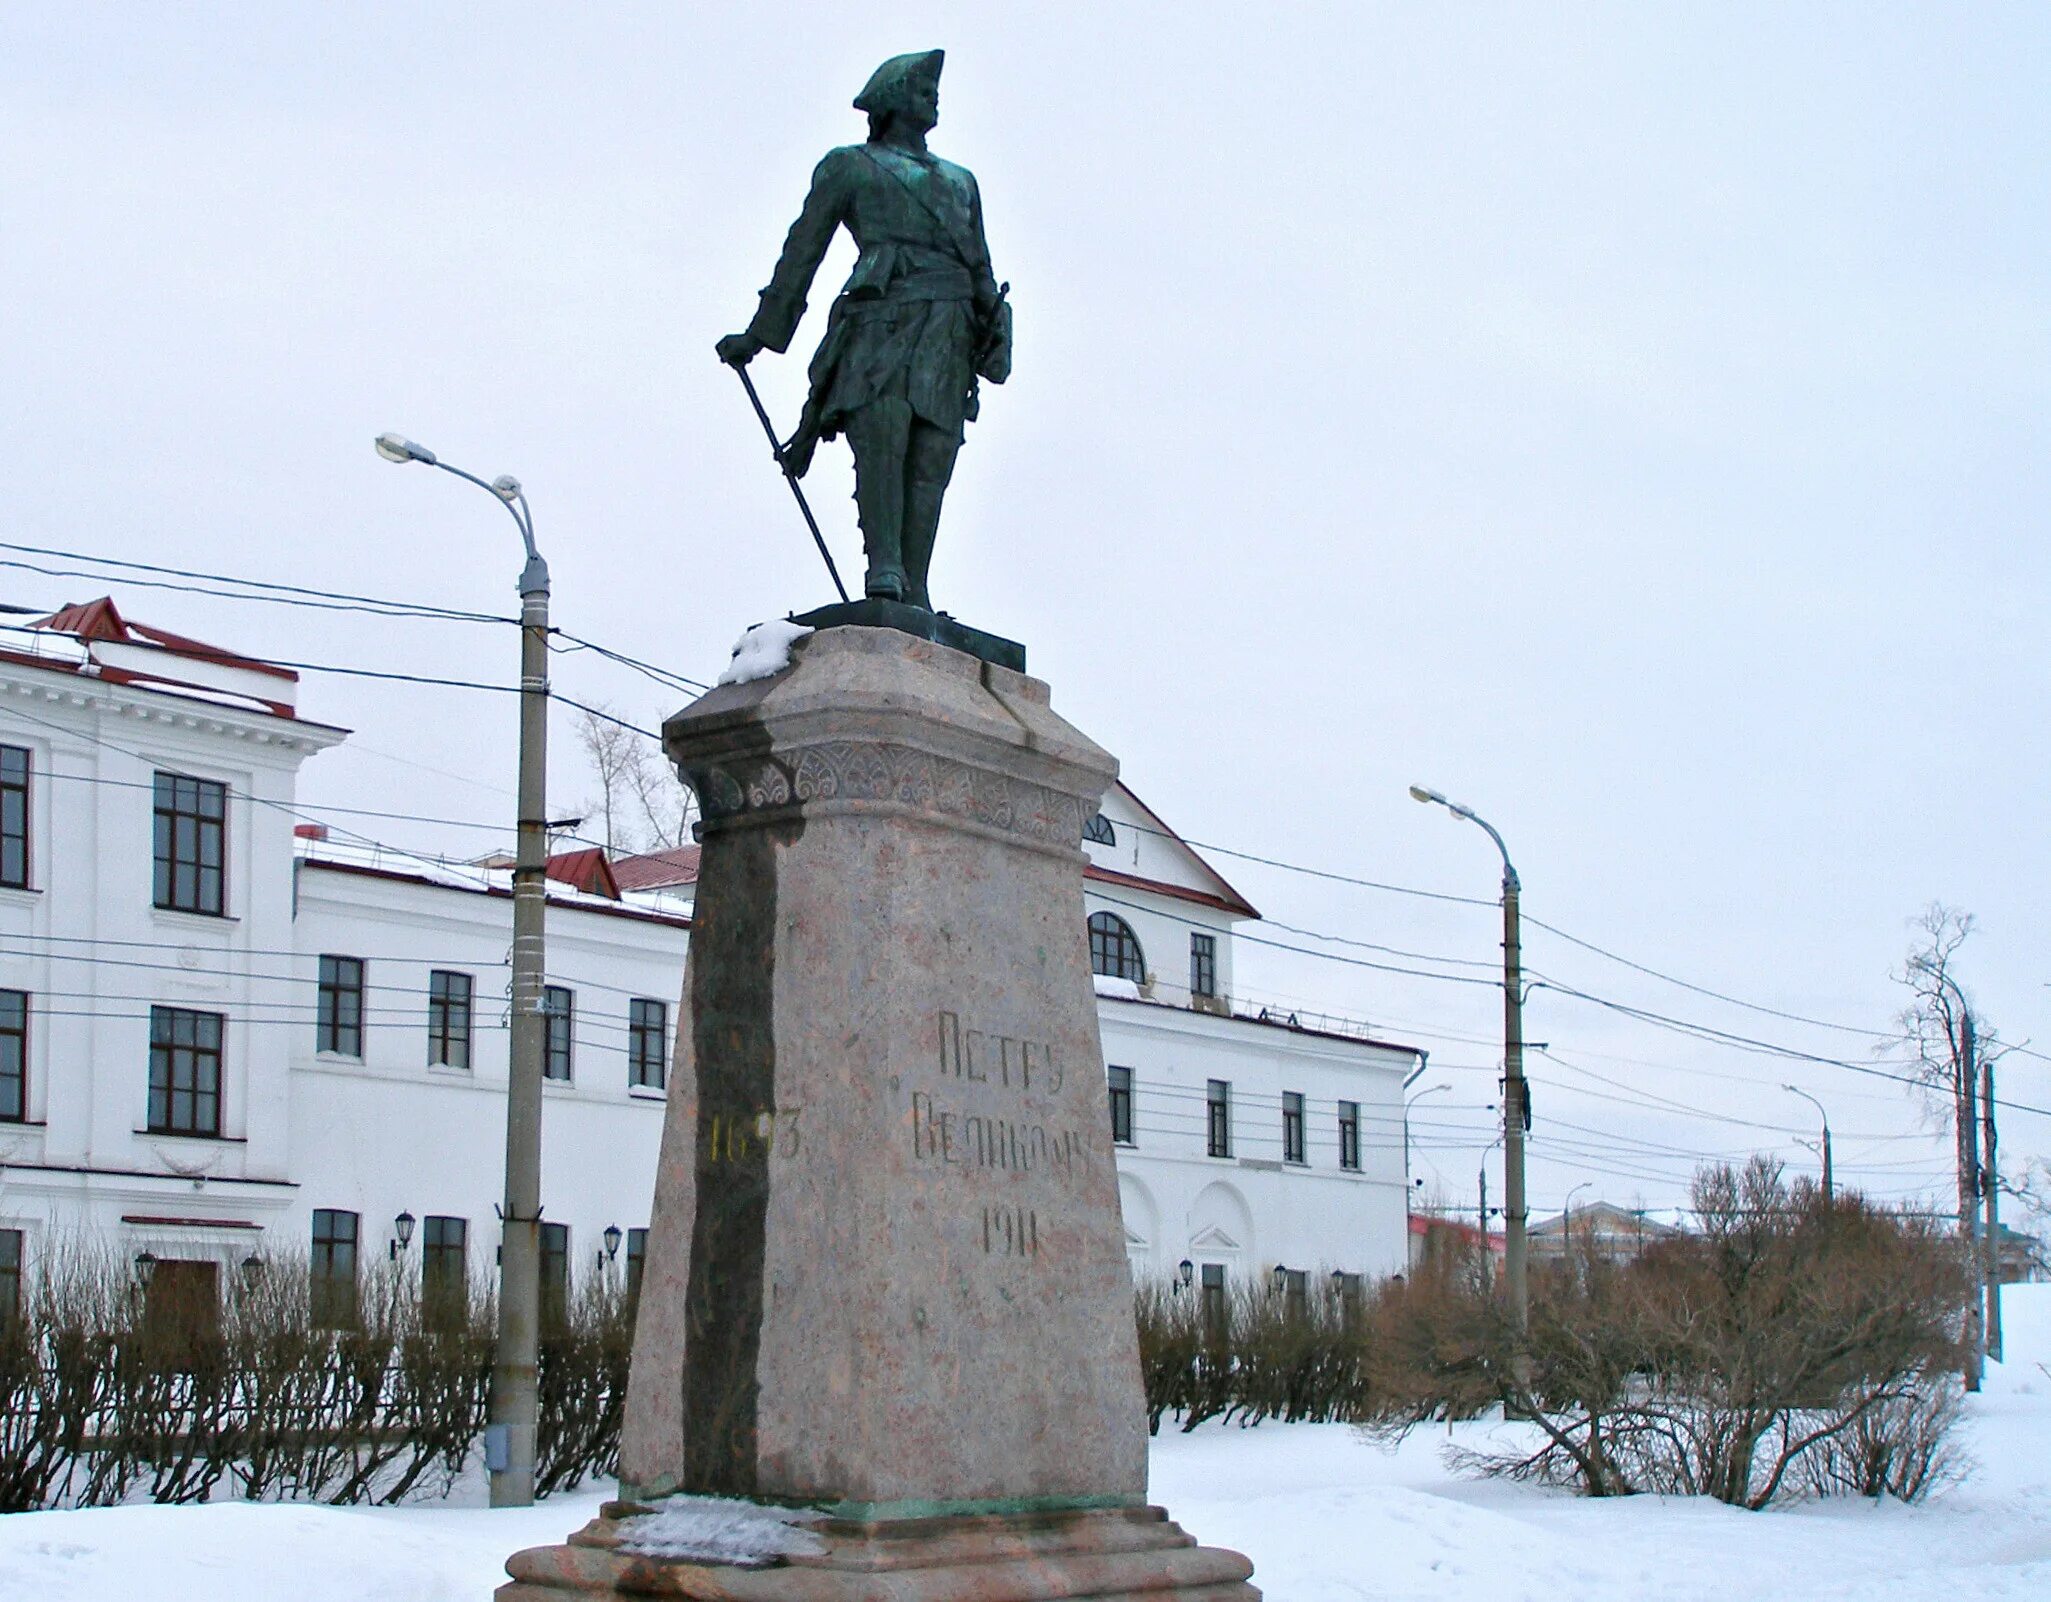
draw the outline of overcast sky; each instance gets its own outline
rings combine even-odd
[[[527,483],[563,626],[702,679],[746,625],[831,596],[715,338],[745,325],[818,156],[864,131],[848,100],[885,55],[945,47],[939,151],[978,173],[996,266],[1017,308],[1016,372],[970,429],[942,525],[933,592],[959,618],[1024,641],[1059,710],[1120,755],[1134,789],[1189,837],[1290,862],[1487,901],[1498,871],[1488,839],[1405,795],[1419,781],[1471,803],[1508,837],[1534,916],[1642,964],[1759,1005],[1874,1031],[1889,1026],[1911,915],[1938,897],[1979,915],[1960,971],[2002,1034],[2051,1053],[2045,537],[2051,378],[2051,12],[2040,6],[1148,7],[87,6],[0,13],[0,403],[9,414],[0,539],[495,612],[513,607],[513,527],[478,491],[374,456],[370,437],[396,427],[474,471]],[[1535,1085],[1534,1216],[1566,1197],[1677,1202],[1695,1156],[1794,1146],[1814,1114],[1778,1087],[1792,1079],[1831,1106],[1841,1175],[1888,1196],[1948,1194],[1947,1158],[1906,1093],[1876,1077],[1709,1046],[1541,988],[1528,1009]],[[307,675],[302,710],[359,732],[303,774],[309,801],[494,821],[509,816],[513,722],[508,698]],[[1417,1172],[1467,1202],[1488,1136],[1501,1007],[1493,992],[1244,946],[1242,989],[1362,1017],[1434,1053]],[[293,611],[0,567],[0,600],[42,606],[112,591],[131,615],[271,657],[475,678],[514,671],[507,630]],[[1495,960],[1495,914],[1213,858],[1274,922],[1249,934],[1314,947],[1278,924],[1480,963]],[[1614,1000],[1821,1055],[1886,1064],[1879,1041],[1725,1006],[1530,930],[1528,958],[1543,975]],[[566,657],[557,686],[652,725],[677,698],[587,656]],[[830,256],[792,354],[755,369],[787,427],[825,308],[852,254]],[[861,568],[844,446],[829,446],[808,484],[844,571]],[[2051,1152],[2051,1117],[2004,1114],[2010,1167]],[[2051,1062],[2012,1056],[2003,1094],[2051,1108]],[[463,855],[483,834],[392,823],[381,837]],[[585,789],[561,727],[552,798],[567,809]]]

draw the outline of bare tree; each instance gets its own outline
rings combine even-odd
[[[601,841],[609,855],[625,855],[673,848],[690,843],[694,807],[691,792],[675,779],[648,739],[625,725],[609,705],[604,703],[578,713],[575,727],[578,741],[586,756],[598,792],[586,805],[587,814],[598,823]]]
[[[1901,1039],[1915,1053],[1917,1078],[1949,1113],[1953,1124],[1960,1237],[1970,1248],[1979,1233],[1975,1217],[1997,1179],[1982,1157],[1982,1097],[1992,1089],[1992,1065],[2006,1049],[1978,1014],[1957,975],[1958,953],[1976,926],[1971,914],[1934,901],[1911,925],[1918,932],[1898,979],[1911,990],[1913,999],[1900,1015]],[[1980,1283],[1968,1314],[1967,1389],[1978,1390],[1987,1332],[1980,1298],[1999,1294],[1989,1264],[1997,1244],[1990,1236],[1972,1256]],[[1993,1119],[1986,1119],[1986,1134],[1991,1148]]]

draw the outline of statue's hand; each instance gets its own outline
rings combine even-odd
[[[800,480],[808,470],[817,444],[817,434],[802,430],[777,451],[777,460],[788,477]]]
[[[762,341],[747,333],[743,332],[723,337],[716,344],[715,348],[720,360],[736,367],[743,367],[765,348]]]

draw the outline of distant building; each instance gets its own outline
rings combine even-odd
[[[1626,1209],[1598,1200],[1549,1219],[1530,1224],[1527,1231],[1528,1252],[1533,1261],[1556,1260],[1571,1251],[1591,1250],[1608,1259],[1621,1261],[1637,1257],[1649,1244],[1681,1232],[1673,1225],[1661,1222],[1640,1211]]]
[[[58,613],[0,656],[0,1304],[57,1236],[87,1231],[217,1284],[248,1257],[290,1248],[338,1279],[388,1251],[439,1275],[490,1273],[502,1187],[511,903],[504,859],[458,860],[385,847],[299,810],[297,770],[347,733],[298,716],[295,673],[128,619],[104,599]],[[1394,1272],[1405,1262],[1400,1086],[1423,1054],[1336,1020],[1265,1011],[1234,996],[1233,929],[1259,914],[1199,855],[1121,785],[1088,826],[1084,913],[1100,997],[1107,1119],[1117,1151],[1129,1257],[1137,1274],[1202,1276]],[[693,847],[615,862],[587,847],[551,859],[543,1183],[547,1271],[637,1272],[653,1185],[698,858]]]
[[[1493,1263],[1500,1263],[1506,1255],[1506,1238],[1502,1231],[1490,1231],[1448,1215],[1427,1213],[1412,1213],[1407,1222],[1408,1245],[1407,1260],[1411,1272],[1477,1257],[1485,1257]]]

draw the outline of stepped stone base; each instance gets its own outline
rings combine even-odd
[[[860,1522],[833,1519],[811,1526],[825,1549],[757,1568],[648,1557],[619,1550],[620,1520],[648,1509],[616,1501],[565,1544],[516,1552],[506,1563],[512,1580],[495,1593],[496,1602],[566,1602],[575,1597],[672,1597],[714,1602],[1054,1602],[1058,1599],[1145,1598],[1168,1602],[1260,1602],[1249,1560],[1234,1552],[1200,1547],[1157,1507]]]

